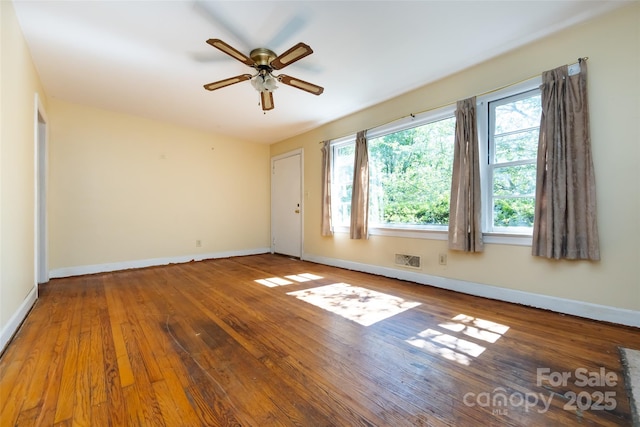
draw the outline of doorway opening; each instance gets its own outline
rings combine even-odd
[[[49,282],[48,259],[47,195],[48,157],[48,133],[46,114],[37,94],[36,93],[35,108],[35,173],[35,250],[35,271],[36,285]]]

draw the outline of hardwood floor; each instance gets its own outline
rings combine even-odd
[[[266,254],[54,280],[41,287],[40,298],[0,360],[0,422],[1,426],[80,425],[208,426],[227,425],[262,426],[376,426],[631,425],[630,407],[622,373],[618,346],[640,349],[640,330],[602,323],[419,285]]]

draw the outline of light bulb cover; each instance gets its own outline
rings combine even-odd
[[[264,72],[257,75],[251,80],[253,87],[259,92],[270,92],[277,89],[277,84],[278,80],[268,72]]]
[[[269,74],[265,79],[264,82],[264,86],[265,90],[272,91],[276,89],[277,89],[277,79],[273,77],[273,76]]]

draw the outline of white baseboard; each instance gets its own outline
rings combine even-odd
[[[482,297],[514,303],[595,320],[610,322],[629,326],[640,327],[640,311],[631,310],[538,294],[483,284],[425,274],[397,269],[318,256],[305,254],[304,259],[312,262],[399,279]]]
[[[262,254],[271,252],[271,248],[256,248],[252,249],[212,253],[180,256],[176,257],[158,258],[120,262],[60,268],[51,270],[49,274],[50,279],[116,271],[139,268],[165,265],[183,263],[194,261],[200,261],[208,259],[225,258],[237,256],[242,256]]]
[[[18,309],[9,320],[0,333],[0,355],[19,328],[38,298],[38,290],[37,286],[34,286]]]

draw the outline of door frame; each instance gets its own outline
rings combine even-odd
[[[34,281],[37,290],[38,284],[49,282],[48,255],[48,218],[47,211],[48,189],[48,156],[49,146],[48,135],[49,131],[48,118],[38,93],[36,93],[34,107]]]
[[[275,253],[274,238],[276,237],[273,235],[274,227],[274,205],[273,201],[274,187],[274,180],[272,179],[275,169],[275,162],[282,159],[295,156],[299,156],[300,176],[300,207],[301,211],[300,224],[300,259],[304,260],[304,224],[305,208],[304,197],[305,193],[304,186],[304,148],[300,148],[278,155],[271,157],[271,187],[270,210],[270,226],[271,230],[270,237],[270,242],[271,254]]]

